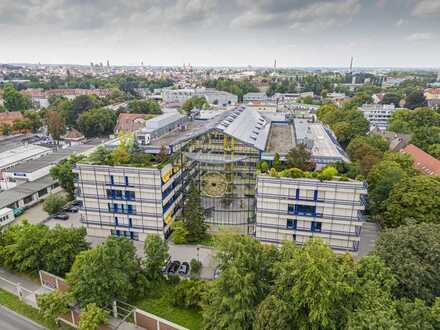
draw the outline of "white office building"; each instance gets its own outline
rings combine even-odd
[[[181,176],[183,172],[179,169],[168,164],[161,169],[157,168],[140,168],[134,167],[78,164],[74,171],[78,176],[76,198],[82,202],[81,215],[81,221],[86,227],[89,235],[101,237],[114,236],[121,236],[136,240],[144,241],[147,234],[160,234],[166,237],[178,211],[181,198]]]
[[[393,104],[389,105],[379,104],[365,104],[357,109],[362,112],[365,118],[369,121],[370,125],[370,129],[377,128],[382,130],[386,130],[388,126],[389,121],[394,112],[398,110]]]
[[[364,182],[356,181],[322,181],[315,179],[301,178],[297,179],[272,177],[265,175],[258,175],[257,180],[256,238],[260,241],[266,243],[278,244],[286,240],[293,241],[301,245],[308,239],[312,237],[318,237],[322,239],[335,251],[357,253],[359,246],[360,235],[364,218],[362,213],[364,209],[367,187]]]

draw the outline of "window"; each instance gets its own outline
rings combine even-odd
[[[114,185],[114,177],[112,174],[110,177],[110,181],[111,185]]]
[[[316,214],[316,206],[308,205],[295,205],[295,214],[300,215],[315,216]]]
[[[114,218],[115,222],[115,226],[118,226],[119,225],[118,218],[119,217],[116,217]]]
[[[314,193],[314,201],[317,201],[318,199],[318,190],[315,190]]]
[[[128,176],[125,176],[125,185],[128,186],[129,185],[129,181]]]
[[[300,199],[300,190],[298,187],[296,190],[296,194],[295,199],[298,200]]]
[[[113,205],[113,209],[114,213],[118,213],[118,204],[114,203]]]
[[[296,242],[296,235],[294,235],[296,234],[292,235],[292,241],[295,242]]]
[[[314,232],[321,232],[322,223],[320,222],[318,222],[312,221],[311,226],[311,231]]]
[[[24,204],[27,204],[33,201],[33,196],[32,195],[25,198],[24,199]]]
[[[120,190],[115,190],[114,193],[114,198],[117,199],[122,199],[122,191]]]
[[[107,199],[112,199],[112,190],[108,189],[106,191]]]
[[[131,205],[127,205],[127,213],[129,214],[133,214],[133,206]]]
[[[129,218],[129,228],[132,228],[132,218]]]
[[[48,189],[46,188],[43,189],[39,191],[38,192],[38,197],[41,197],[47,194],[48,193]]]
[[[135,192],[131,191],[125,191],[125,199],[128,200],[135,200]]]
[[[111,204],[112,203],[108,203],[108,210],[110,213],[112,209]]]
[[[288,219],[287,222],[287,229],[289,229],[296,230],[297,226],[297,220]]]

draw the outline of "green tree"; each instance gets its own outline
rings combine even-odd
[[[401,168],[410,176],[413,176],[417,174],[417,172],[414,167],[414,162],[411,155],[403,153],[397,152],[386,152],[384,155],[384,160],[388,161],[392,161],[398,163]]]
[[[203,239],[207,236],[207,231],[208,227],[204,221],[204,212],[203,208],[201,204],[201,200],[200,193],[195,184],[191,182],[187,197],[185,202],[184,217],[184,223],[186,228],[188,232],[187,238],[188,242],[195,242],[199,241]]]
[[[399,95],[395,94],[394,94],[389,93],[385,94],[381,103],[384,104],[393,104],[397,107],[399,106],[401,98]]]
[[[72,101],[71,105],[71,109],[72,113],[71,118],[72,121],[68,124],[74,125],[76,121],[80,115],[81,114],[90,110],[98,106],[98,102],[96,96],[86,95],[81,95],[77,97]]]
[[[28,109],[32,106],[31,105],[30,99],[26,97],[16,90],[14,86],[11,84],[6,84],[3,89],[3,93],[4,105],[7,111],[23,111]]]
[[[65,228],[58,225],[46,232],[45,239],[45,249],[42,258],[43,269],[58,276],[64,277],[67,272],[69,272],[74,262],[75,258],[79,253],[88,249],[89,248],[89,244],[86,239],[87,232],[84,227],[76,228]]]
[[[148,277],[153,280],[159,280],[162,276],[161,271],[164,266],[169,255],[168,252],[168,246],[167,242],[158,235],[148,235],[144,243],[144,267]]]
[[[93,303],[87,305],[81,309],[80,314],[80,318],[78,326],[78,330],[98,330],[101,325],[107,324],[108,312],[97,305]]]
[[[92,249],[82,252],[76,257],[70,273],[68,273],[66,279],[71,288],[72,295],[83,304],[95,303],[99,306],[105,306],[115,299],[127,301],[144,294],[149,285],[141,266],[140,260],[136,256],[136,251],[132,242],[125,238],[121,238],[109,237],[105,242]]]
[[[398,182],[391,191],[385,205],[386,209],[384,216],[384,224],[388,227],[397,227],[403,224],[420,223],[440,223],[440,185],[438,179],[434,177],[424,176],[415,176]]]
[[[297,168],[306,171],[313,170],[315,166],[314,162],[312,160],[312,155],[310,151],[306,147],[304,144],[299,144],[290,150],[286,156],[286,163],[289,168]]]
[[[420,127],[414,130],[413,133],[412,137],[410,142],[418,147],[423,150],[429,150],[429,147],[434,144],[439,144],[440,142],[440,127],[432,126],[428,127]]]
[[[405,106],[410,109],[414,109],[420,107],[424,107],[428,104],[427,103],[426,99],[423,93],[423,91],[414,91],[406,97],[406,99]]]
[[[57,213],[61,211],[66,203],[66,199],[61,195],[57,194],[52,194],[52,193],[48,195],[48,196],[44,201],[43,206],[43,210],[49,214],[50,215],[52,215]]]
[[[71,299],[69,295],[57,290],[41,295],[37,295],[37,303],[41,313],[44,319],[50,322],[56,321],[57,318],[69,312],[70,309]]]
[[[277,171],[281,171],[282,169],[282,164],[281,162],[279,153],[275,153],[273,162],[272,163],[272,167],[276,169]]]
[[[171,295],[171,300],[173,305],[178,307],[182,307],[194,309],[200,309],[202,306],[202,300],[207,290],[207,285],[204,281],[189,279],[191,280],[184,280],[174,287],[173,291]]]
[[[264,246],[251,237],[247,236],[221,234],[216,240],[217,259],[222,271],[218,279],[213,282],[211,288],[208,292],[204,304],[203,312],[204,328],[209,329],[251,329],[256,315],[256,308],[268,293],[272,279],[271,266],[274,260],[275,249]]]
[[[172,238],[174,243],[177,244],[183,244],[187,243],[188,231],[183,221],[174,221],[172,225],[173,233]]]
[[[394,290],[394,294],[400,298],[407,298],[412,299],[419,298],[429,303],[433,302],[435,298],[440,295],[440,225],[436,224],[419,224],[415,225],[409,225],[387,230],[381,233],[377,241],[374,253],[380,257],[391,270],[397,279],[398,283]]]
[[[38,131],[43,125],[42,119],[41,118],[38,112],[30,111],[26,111],[24,114],[25,119],[26,119],[29,121],[30,125],[30,127],[34,133]]]
[[[135,100],[128,103],[128,109],[130,113],[149,114],[162,114],[162,112],[159,104],[154,100]]]
[[[185,101],[181,108],[187,113],[194,109],[204,109],[206,108],[210,105],[204,96],[194,96]]]
[[[428,150],[427,150],[430,155],[438,159],[440,159],[440,143],[436,143],[438,144],[433,144],[428,147]]]
[[[191,278],[199,278],[200,276],[201,271],[202,267],[202,263],[200,261],[193,258],[190,262],[190,274]]]
[[[386,208],[386,203],[390,193],[396,184],[398,184],[402,179],[406,179],[408,176],[407,172],[401,168],[399,164],[393,161],[385,160],[376,164],[369,173],[367,178],[368,184],[368,209],[372,215],[382,215]]]
[[[68,194],[69,199],[72,200],[74,197],[75,186],[74,181],[76,176],[73,172],[73,168],[77,162],[84,158],[80,156],[71,155],[68,159],[63,161],[59,163],[55,166],[50,169],[50,174],[54,179],[58,181],[61,186]]]
[[[102,108],[97,108],[80,114],[77,122],[79,130],[87,137],[95,137],[108,135],[113,133],[113,131],[116,125],[117,117],[115,112]]]

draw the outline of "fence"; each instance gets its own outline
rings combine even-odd
[[[106,310],[110,311],[111,316],[109,319],[109,324],[106,326],[101,326],[98,330],[105,330],[118,329],[124,325],[124,329],[138,329],[135,326],[148,330],[189,330],[183,327],[150,313],[146,312],[126,303],[115,300]],[[57,289],[63,292],[68,291],[70,287],[63,278],[44,271],[39,272],[41,284],[44,288],[51,290],[55,290]],[[61,321],[75,328],[78,327],[80,316],[80,312],[79,308],[73,307],[70,312],[58,317]]]
[[[35,292],[32,291],[23,287],[19,282],[14,282],[0,276],[0,280],[2,284],[1,287],[7,291],[15,295],[19,298],[19,300],[34,307],[34,308],[38,308],[36,300],[36,296]]]

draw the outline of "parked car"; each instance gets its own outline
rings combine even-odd
[[[178,271],[180,266],[180,262],[178,261],[173,261],[170,265],[169,270],[168,268],[168,273],[173,274],[174,274]]]
[[[72,201],[71,205],[74,206],[81,207],[82,205],[82,201],[80,200],[76,200]]]
[[[24,213],[24,208],[16,208],[12,211],[14,212],[14,216],[16,217]]]
[[[54,219],[65,220],[66,220],[70,217],[67,214],[63,213],[57,213],[59,214],[55,214],[53,217]]]
[[[188,262],[183,262],[180,266],[178,272],[181,275],[187,275],[189,272],[190,267]]]
[[[79,211],[79,207],[75,206],[71,206],[67,208],[64,210],[67,212],[75,213]]]

